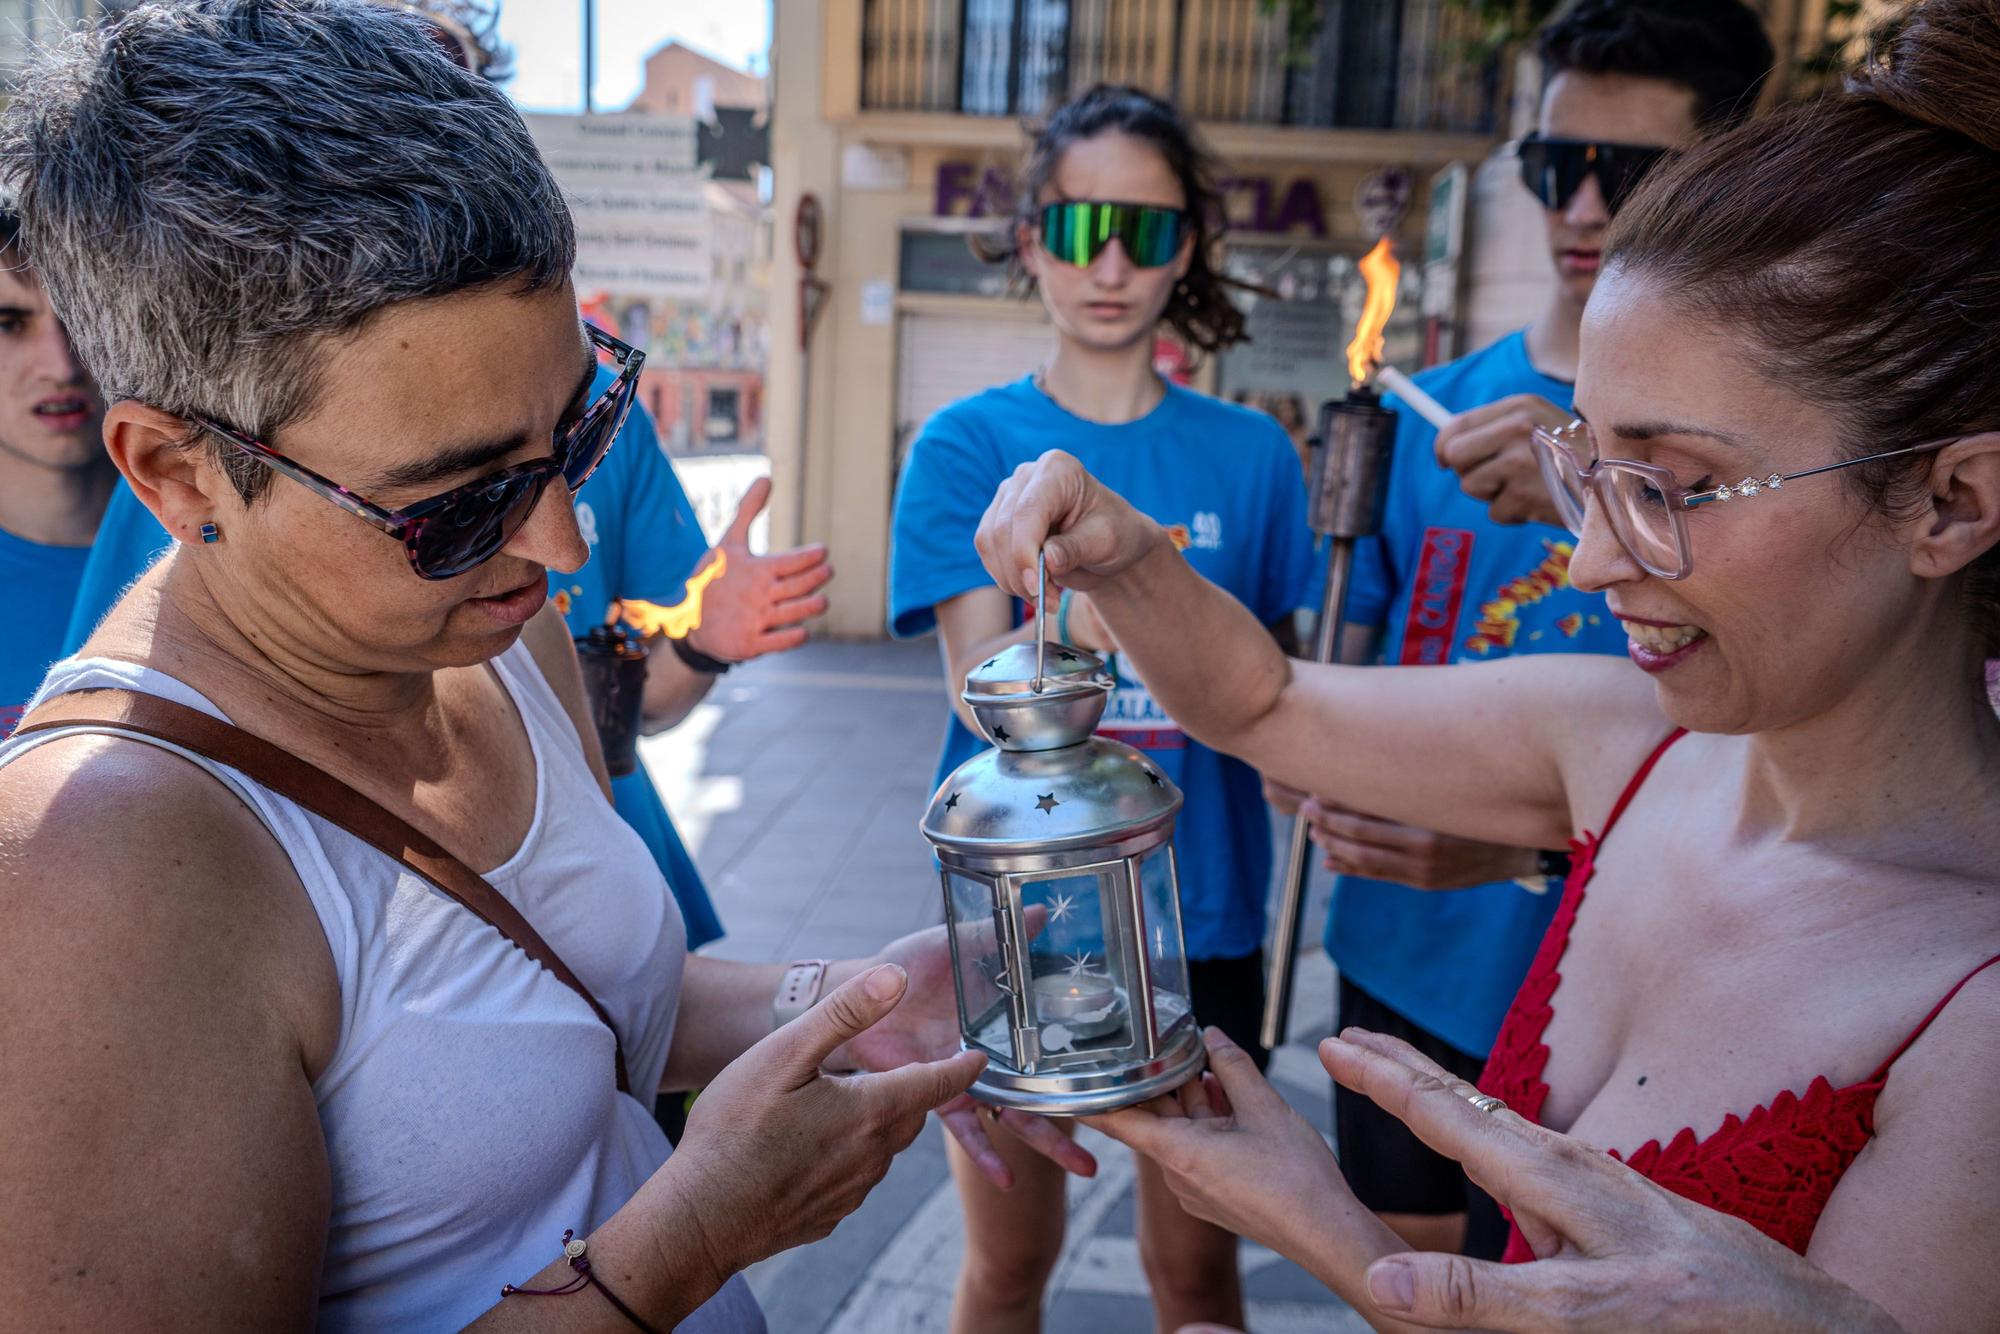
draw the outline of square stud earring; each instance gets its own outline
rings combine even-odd
[[[212,522],[204,522],[199,529],[199,533],[204,544],[213,544],[219,540],[220,532],[216,524]]]

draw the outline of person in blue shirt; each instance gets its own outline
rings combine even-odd
[[[1543,205],[1556,278],[1542,313],[1525,329],[1415,380],[1456,417],[1441,432],[1398,402],[1397,436],[1380,536],[1361,545],[1347,604],[1349,626],[1375,627],[1381,659],[1392,664],[1441,664],[1546,652],[1624,654],[1627,636],[1597,596],[1572,589],[1567,566],[1575,543],[1553,512],[1532,457],[1531,429],[1569,422],[1580,327],[1612,212],[1647,167],[1665,153],[1749,116],[1773,54],[1759,17],[1738,0],[1582,0],[1555,17],[1538,38],[1546,78],[1537,131],[1521,145],[1524,180]],[[1324,941],[1339,970],[1339,1023],[1400,1036],[1461,1077],[1475,1080],[1559,901],[1562,854],[1459,840],[1311,801],[1304,810],[1338,880]],[[1343,1169],[1360,1199],[1418,1248],[1498,1256],[1506,1236],[1498,1211],[1455,1162],[1433,1152],[1368,1098],[1335,1086],[1335,1133]],[[1351,660],[1373,656],[1350,637],[1342,651]],[[1275,791],[1282,808],[1299,795]]]
[[[7,634],[0,642],[0,739],[10,734],[59,649],[66,618],[116,475],[100,440],[102,397],[74,353],[39,281],[27,266],[18,240],[19,221],[12,213],[0,212],[0,579],[11,592]]]
[[[636,404],[600,467],[576,496],[577,522],[592,556],[575,574],[550,573],[551,593],[575,636],[603,623],[615,599],[639,599],[668,605],[681,602],[687,581],[708,558],[709,547],[648,413]],[[757,557],[747,549],[747,529],[768,498],[769,482],[760,479],[748,493],[716,552],[725,560],[724,573],[705,588],[702,624],[683,641],[652,641],[643,712],[649,732],[671,726],[692,710],[727,665],[798,646],[807,636],[801,622],[826,610],[820,588],[831,576],[823,545]],[[61,649],[50,643],[33,675],[37,685],[50,660],[75,652],[131,583],[174,544],[166,532],[120,480],[115,488],[94,546],[80,562],[74,598],[61,600],[69,624]],[[646,841],[681,906],[691,948],[713,941],[724,933],[708,891],[643,765],[611,782],[616,809]],[[600,369],[596,391],[609,382],[612,371]]]
[[[1131,88],[1090,89],[1057,111],[1035,140],[1011,234],[999,247],[1039,293],[1057,333],[1045,370],[950,405],[928,422],[909,454],[896,499],[890,571],[891,632],[903,638],[938,631],[952,701],[970,669],[1003,646],[1029,638],[1023,608],[993,586],[972,543],[975,530],[999,483],[1052,448],[1067,451],[1167,526],[1195,568],[1245,603],[1266,626],[1285,623],[1306,601],[1312,566],[1303,482],[1289,438],[1268,416],[1163,382],[1151,364],[1155,333],[1163,319],[1195,347],[1211,352],[1242,338],[1243,322],[1210,267],[1217,207],[1203,157],[1173,106]],[[1117,658],[1086,596],[1065,595],[1050,631],[1082,649],[1110,653],[1119,680],[1102,731],[1145,751],[1186,793],[1175,839],[1194,1013],[1254,1050],[1262,1002],[1264,907],[1272,866],[1268,817],[1256,772],[1191,740]],[[953,1168],[967,1212],[968,1238],[950,1328],[992,1334],[1038,1329],[1042,1290],[1061,1247],[1064,1217],[1061,1173],[1002,1143],[1016,1180],[1010,1193],[995,1189],[954,1149]],[[1235,1237],[1182,1211],[1151,1165],[1140,1164],[1139,1247],[1161,1328],[1243,1318]],[[949,716],[939,778],[985,747],[960,706]]]

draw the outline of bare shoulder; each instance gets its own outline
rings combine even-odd
[[[30,1310],[38,1327],[103,1328],[206,1323],[245,1328],[309,1327],[331,1189],[309,1072],[338,1033],[338,985],[318,922],[283,852],[255,817],[207,774],[174,755],[132,740],[78,736],[46,742],[0,768],[0,1038],[8,1073],[0,1083],[0,1142],[8,1146],[7,1190],[0,1191],[0,1232],[33,1242],[0,1250],[0,1330]]]
[[[2000,1195],[1992,1186],[2000,1177],[2000,964],[1993,964],[1969,979],[1915,1043],[1895,1063],[1874,1108],[1872,1136],[1836,1188],[1815,1232],[1808,1257],[1882,1306],[1908,1330],[1970,1331],[1990,1328],[1990,1314],[2000,1303],[2000,1268],[1992,1264],[1992,1237],[2000,1228]]]
[[[549,603],[524,628],[523,639],[540,670],[562,704],[576,730],[587,760],[601,787],[609,795],[609,780],[584,689],[574,641],[566,624],[554,603]]]
[[[259,989],[251,1001],[267,1018],[282,1017],[308,1055],[327,1038],[323,1016],[338,1000],[338,985],[316,915],[288,857],[256,815],[214,777],[181,757],[141,741],[93,735],[62,738],[41,744],[0,768],[0,971],[16,978],[57,958],[71,975],[102,968],[173,991]]]
[[[1647,675],[1626,658],[1597,654],[1561,654],[1519,659],[1519,665],[1534,672],[1536,719],[1559,761],[1576,829],[1600,829],[1617,799],[1649,755],[1674,731],[1674,724],[1661,709],[1654,686]]]

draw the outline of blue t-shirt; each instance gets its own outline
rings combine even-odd
[[[1266,415],[1169,384],[1161,403],[1140,420],[1116,425],[1095,424],[1069,414],[1026,378],[955,403],[932,418],[910,451],[896,499],[890,567],[891,633],[915,637],[935,628],[935,605],[991,583],[972,542],[979,520],[1000,484],[1020,465],[1058,447],[1076,456],[1098,479],[1170,530],[1193,568],[1241,600],[1266,625],[1304,605],[1312,556],[1298,456],[1280,427]],[[1185,936],[1190,959],[1248,956],[1262,945],[1265,902],[1272,864],[1268,816],[1257,772],[1188,738],[1122,662],[1114,662],[1119,684],[1100,731],[1145,751],[1186,793],[1175,836]],[[987,746],[952,714],[936,781]]]
[[[1503,525],[1492,521],[1485,504],[1463,493],[1458,476],[1435,461],[1435,428],[1391,399],[1399,418],[1381,535],[1358,546],[1347,606],[1350,623],[1383,626],[1382,656],[1390,664],[1441,664],[1549,652],[1624,653],[1626,637],[1601,597],[1571,588],[1567,572],[1574,539],[1563,530],[1539,524]],[[1558,904],[1558,891],[1536,894],[1511,881],[1456,891],[1428,891],[1349,875],[1338,880],[1324,943],[1345,978],[1404,1017],[1471,1055],[1486,1055]],[[1415,377],[1421,386],[1453,412],[1469,410],[1511,395],[1532,393],[1567,408],[1575,387],[1537,372],[1528,359],[1524,333],[1515,333],[1480,351]]]
[[[577,520],[592,558],[574,575],[550,574],[551,595],[577,635],[600,623],[616,595],[672,604],[683,598],[686,581],[707,549],[707,542],[645,410],[636,404],[601,466],[577,496]],[[78,551],[81,573],[60,654],[75,653],[116,600],[174,542],[120,478],[86,565]],[[647,843],[682,908],[690,949],[719,938],[723,932],[702,879],[644,768],[611,781],[615,807]],[[601,367],[594,389],[601,392],[614,376]]]
[[[636,403],[604,461],[575,498],[578,527],[591,551],[590,560],[572,575],[550,571],[550,591],[574,636],[602,624],[613,599],[629,598],[669,605],[682,601],[687,583],[709,547],[695,514],[645,409]],[[643,837],[676,896],[685,919],[690,950],[722,937],[723,930],[703,881],[642,763],[633,773],[611,780],[616,811]],[[601,392],[613,375],[602,368],[595,389]]]
[[[89,548],[47,545],[29,541],[0,529],[0,583],[15,590],[8,634],[0,638],[0,738],[5,738],[17,726],[26,705],[61,652],[61,636],[89,555]]]

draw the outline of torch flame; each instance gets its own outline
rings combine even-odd
[[[701,625],[704,592],[707,586],[724,573],[726,566],[726,553],[716,550],[713,561],[688,579],[684,600],[671,606],[663,606],[641,600],[629,599],[613,604],[611,620],[625,620],[647,638],[663,635],[682,640]]]
[[[1384,332],[1396,302],[1401,265],[1394,255],[1391,239],[1385,235],[1357,265],[1366,283],[1366,301],[1353,340],[1346,350],[1352,383],[1358,387],[1370,380],[1381,362],[1385,345]]]

